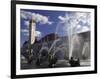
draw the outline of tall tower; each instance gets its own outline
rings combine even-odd
[[[29,61],[30,61],[32,54],[32,45],[35,41],[35,35],[36,37],[35,32],[36,26],[36,22],[34,18],[32,18],[29,23],[30,23],[29,26]]]
[[[35,35],[36,23],[34,19],[33,18],[30,22],[29,31],[29,36],[30,42],[32,45],[35,41],[35,36],[37,35]]]

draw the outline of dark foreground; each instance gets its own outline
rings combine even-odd
[[[80,65],[74,66],[71,65],[68,60],[60,60],[56,62],[56,63],[51,66],[50,67],[48,62],[46,62],[46,61],[38,65],[37,65],[35,60],[34,59],[31,63],[27,63],[27,61],[25,61],[22,63],[21,64],[21,69],[34,69],[47,68],[52,68],[65,67],[79,67],[90,66],[90,60],[89,59],[87,60],[80,60]]]

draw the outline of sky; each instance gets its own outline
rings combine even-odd
[[[30,38],[28,37],[29,35],[28,31],[29,27],[29,21],[33,16],[36,21],[36,38],[37,36],[39,40],[40,39],[47,35],[51,33],[56,33],[60,36],[63,36],[71,34],[70,32],[73,31],[73,33],[78,33],[88,31],[90,31],[90,13],[84,12],[75,12],[69,11],[71,12],[67,11],[57,11],[45,10],[41,10],[25,9],[21,9],[20,11],[20,15],[21,23],[20,21],[21,28],[20,26],[21,30],[21,45]]]

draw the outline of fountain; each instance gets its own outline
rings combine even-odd
[[[41,50],[40,48],[39,54],[44,50],[48,51],[48,45],[45,41],[42,45]]]
[[[82,44],[83,44],[81,40],[83,38],[80,38],[79,34],[81,31],[79,32],[76,30],[83,27],[79,24],[80,22],[87,23],[87,19],[88,21],[87,16],[90,14],[88,13],[74,12],[68,12],[65,16],[64,18],[66,19],[63,21],[58,22],[58,23],[56,27],[55,34],[58,34],[61,38],[54,40],[51,46],[49,48],[47,44],[46,48],[47,46],[46,50],[48,47],[48,53],[52,53],[51,52],[54,54],[60,49],[60,46],[62,47],[61,48],[63,48],[66,53],[66,57],[69,57],[70,60],[71,56],[76,55],[74,56],[84,54],[83,52],[87,52],[86,51],[88,48],[85,47],[89,47],[87,44],[83,46],[83,47],[82,49]],[[60,45],[56,45],[59,43],[57,42],[61,42],[61,45]],[[67,38],[63,40],[62,37]],[[44,46],[41,47],[44,48]],[[82,50],[82,51],[79,50],[83,49]],[[62,49],[60,50],[63,51]],[[53,53],[52,51],[53,49]]]
[[[73,56],[73,52],[75,53],[75,51],[77,51],[77,53],[76,54],[78,54],[78,52],[81,45],[80,45],[80,39],[79,36],[76,34],[72,36],[71,41],[70,41],[71,43],[70,44],[69,58],[71,58]],[[75,55],[75,54],[74,54]],[[78,57],[78,56],[77,57]]]
[[[90,56],[90,52],[89,54],[90,50],[89,43],[87,42],[85,42],[83,46],[82,55],[83,58],[89,58]]]
[[[69,54],[68,58],[69,56],[69,60],[73,54],[74,50],[78,50],[77,51],[81,49],[77,49],[81,46],[81,40],[79,34],[78,36],[78,32],[77,29],[81,28],[81,25],[79,25],[79,21],[80,22],[84,21],[84,18],[87,22],[86,18],[88,17],[85,17],[89,14],[87,13],[73,12],[69,12],[64,16],[66,17],[63,17],[65,20],[61,22],[59,22],[56,29],[56,33],[57,33],[63,37],[63,36],[67,38],[65,41],[64,39],[64,41],[66,45],[63,47],[67,49],[68,50],[65,50],[69,52]],[[68,55],[67,53],[66,51],[66,56]]]

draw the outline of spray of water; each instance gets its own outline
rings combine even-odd
[[[65,17],[59,16],[59,19],[63,22],[60,23],[60,28],[59,25],[56,31],[57,32],[59,32],[59,29],[63,28],[62,29],[64,30],[62,30],[67,37],[68,35],[68,40],[69,44],[68,42],[69,52],[69,60],[71,57],[73,52],[74,46],[77,44],[75,43],[79,44],[80,43],[79,40],[78,33],[80,33],[84,31],[88,31],[90,27],[90,13],[82,12],[70,12],[66,13]],[[61,23],[63,23],[65,24],[61,27]]]
[[[82,52],[82,56],[86,56],[87,55],[88,57],[89,47],[89,43],[87,42],[85,42],[83,48]]]

